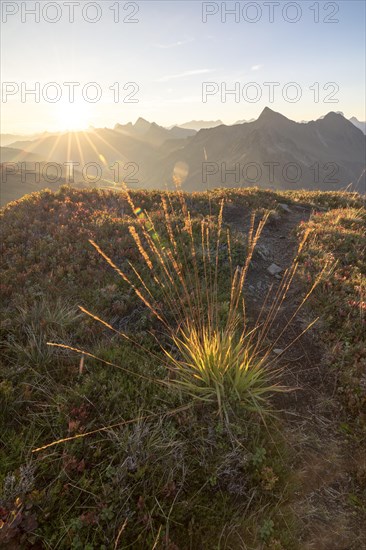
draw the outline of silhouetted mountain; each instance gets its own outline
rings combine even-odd
[[[179,128],[189,129],[193,130],[198,131],[202,129],[206,129],[216,127],[221,125],[224,123],[220,120],[212,121],[206,121],[202,120],[196,121],[197,120],[193,120],[182,124],[178,124]]]
[[[19,141],[24,140],[28,137],[23,135],[9,134],[0,134],[0,147],[4,147],[16,141]]]
[[[349,119],[348,120],[358,128],[365,134],[366,134],[366,122],[359,121],[356,117],[352,117]],[[341,111],[337,111],[336,114],[338,114],[344,117],[344,113]],[[310,121],[307,121],[303,120],[302,123],[307,123]],[[323,116],[319,118],[324,120],[324,116]]]
[[[353,117],[349,119],[350,121],[351,122],[365,134],[366,134],[366,122],[364,121],[360,121],[355,117]]]
[[[39,162],[43,160],[41,156],[19,149],[7,147],[0,147],[0,162],[3,163],[8,162],[6,163],[14,162],[12,163],[29,162]]]
[[[140,117],[135,124],[129,123],[125,125],[117,124],[115,125],[114,130],[129,136],[140,139],[152,145],[158,146],[162,145],[165,141],[172,139],[184,139],[195,134],[195,131],[174,126],[172,128],[168,129],[158,125],[154,122],[151,123]]]
[[[26,142],[17,142],[12,146],[36,154],[48,162],[55,162],[63,164],[70,161],[78,163],[77,169],[81,169],[88,163],[92,162],[97,163],[103,171],[103,177],[115,181],[115,176],[119,180],[132,171],[129,167],[123,168],[129,163],[138,163],[140,176],[145,181],[148,174],[144,169],[149,169],[156,156],[158,147],[152,145],[147,141],[138,136],[134,137],[127,132],[105,128],[86,132],[68,132],[58,136]],[[118,161],[120,172],[118,175],[117,163]]]
[[[3,147],[7,146],[15,142],[20,141],[28,141],[37,139],[43,137],[45,137],[58,134],[58,132],[51,133],[47,132],[40,132],[42,133],[31,134],[33,135],[15,134],[0,134],[0,146]]]
[[[114,129],[93,129],[86,132],[70,132],[26,142],[17,142],[11,146],[37,156],[45,161],[63,163],[70,161],[77,162],[76,170],[81,170],[89,162],[97,163],[102,171],[99,185],[114,185],[124,180],[131,187],[159,188],[174,187],[173,175],[179,173],[184,189],[191,191],[221,186],[232,187],[257,185],[265,188],[339,190],[350,185],[350,189],[365,193],[365,135],[342,115],[331,112],[321,119],[305,123],[297,123],[266,107],[256,121],[229,126],[221,125],[213,128],[203,129],[191,136],[180,138],[180,128],[167,129],[141,118],[134,124],[116,125]],[[90,169],[89,174],[94,175],[96,170]],[[86,185],[93,185],[87,178]]]
[[[256,119],[253,118],[252,119],[246,120],[245,119],[236,121],[234,124],[234,125],[241,124],[245,123],[252,122]]]
[[[183,162],[187,166],[188,174],[183,186],[188,190],[194,190],[220,186],[244,186],[257,185],[285,189],[300,188],[330,190],[341,189],[351,184],[351,188],[365,193],[365,175],[361,176],[365,167],[365,138],[362,132],[340,114],[329,113],[322,119],[305,123],[297,123],[266,107],[257,120],[250,123],[228,126],[223,125],[212,129],[202,130],[189,140],[183,148],[169,155],[153,183],[169,184],[176,163]]]

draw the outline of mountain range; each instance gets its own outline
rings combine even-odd
[[[135,124],[129,123],[125,125],[117,124],[115,125],[114,130],[134,138],[142,140],[153,145],[160,145],[170,139],[184,139],[192,136],[197,132],[193,129],[186,128],[184,127],[174,126],[168,129],[159,125],[154,122],[151,123],[140,117]]]
[[[54,133],[46,132],[37,133],[29,135],[25,134],[10,134],[0,133],[0,146],[5,147],[17,141],[33,140],[48,136],[58,135],[58,132],[52,132]]]
[[[211,121],[197,120],[193,120],[179,125],[180,128],[188,129],[198,131],[202,129],[206,129],[211,128],[225,124],[221,120]]]
[[[62,164],[71,161],[78,163],[75,174],[76,182],[82,184],[114,187],[123,178],[130,187],[159,188],[173,188],[178,179],[184,190],[194,191],[221,186],[227,187],[254,186],[279,189],[294,189],[298,188],[328,190],[350,189],[365,193],[365,136],[360,128],[339,113],[330,112],[324,117],[314,121],[297,123],[266,107],[257,120],[227,126],[221,124],[198,130],[176,126],[168,129],[140,118],[133,124],[116,124],[113,129],[107,128],[91,129],[81,132],[68,132],[57,134],[43,134],[34,139],[18,140],[1,150],[3,172],[9,162],[25,163],[26,167],[33,162]],[[24,194],[24,182],[17,182],[15,173],[8,181],[3,177],[3,191],[6,197],[18,198]],[[102,177],[98,183],[91,181],[96,170],[91,166],[89,182],[81,172],[86,163],[98,163],[102,170]],[[47,186],[44,178],[34,186]],[[66,178],[66,168],[63,168],[62,179]],[[33,181],[31,174],[27,181]],[[196,121],[199,126],[204,121]],[[84,177],[84,181],[77,180]]]
[[[297,123],[266,107],[256,121],[230,126],[221,126],[207,130],[202,130],[187,141],[182,149],[172,152],[161,166],[158,181],[169,182],[169,176],[178,162],[187,164],[187,176],[185,180],[185,188],[193,192],[200,183],[200,188],[222,186],[255,185],[284,189],[303,187],[309,189],[335,190],[348,187],[365,193],[365,135],[343,116],[332,112],[327,114],[324,118],[306,123]]]

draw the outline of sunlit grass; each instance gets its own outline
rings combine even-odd
[[[199,329],[193,325],[188,324],[186,328],[181,328],[177,336],[172,336],[173,343],[178,352],[174,355],[166,351],[167,356],[176,376],[170,381],[170,385],[205,403],[215,404],[221,416],[228,417],[228,405],[237,403],[250,411],[263,413],[267,405],[267,396],[276,391],[283,391],[282,387],[270,381],[275,378],[274,372],[270,373],[265,367],[263,358],[257,357],[253,354],[251,344],[247,342],[244,335],[238,337],[233,330],[212,331],[205,327]]]
[[[223,199],[217,216],[193,221],[183,193],[179,193],[179,211],[167,198],[162,197],[163,222],[157,227],[149,215],[135,205],[130,194],[126,189],[127,199],[138,220],[137,225],[131,225],[129,229],[144,266],[144,270],[128,262],[128,269],[119,268],[94,241],[90,241],[97,251],[130,287],[138,298],[150,312],[163,326],[170,343],[169,347],[161,345],[167,371],[167,385],[194,400],[214,406],[220,417],[228,419],[229,412],[238,405],[249,411],[254,411],[263,416],[270,410],[269,399],[273,393],[286,390],[278,381],[278,370],[273,365],[271,353],[276,342],[268,343],[268,334],[290,287],[298,266],[297,258],[286,272],[272,303],[263,309],[256,322],[251,327],[247,326],[244,288],[251,259],[268,217],[266,212],[258,221],[253,214],[247,237],[245,255],[241,266],[233,266],[231,239],[230,232],[223,227]],[[230,267],[227,308],[223,307],[220,285],[226,286],[219,277],[225,261]],[[300,252],[306,239],[307,233],[298,247]],[[95,319],[107,326],[106,322],[94,316]],[[93,313],[82,310],[93,317]]]

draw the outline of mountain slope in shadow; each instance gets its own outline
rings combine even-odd
[[[365,178],[361,175],[365,167],[365,137],[359,129],[341,115],[331,112],[322,119],[305,123],[297,123],[266,107],[258,119],[253,122],[231,126],[224,125],[214,128],[200,131],[188,141],[183,148],[170,154],[158,175],[158,181],[168,182],[177,162],[185,163],[188,174],[184,184],[184,188],[191,191],[220,186],[245,186],[256,185],[281,189],[301,188],[329,190],[341,189],[349,185],[354,190],[365,192]]]
[[[31,153],[47,162],[67,163],[71,161],[77,163],[74,168],[80,171],[88,163],[97,163],[101,170],[103,179],[117,185],[123,180],[131,187],[160,188],[174,188],[177,174],[184,190],[195,191],[216,187],[239,187],[255,186],[278,189],[340,190],[346,188],[364,193],[366,189],[365,182],[365,137],[360,129],[340,114],[331,112],[321,119],[305,123],[297,123],[266,107],[257,120],[230,126],[222,125],[197,131],[174,127],[169,130],[141,118],[134,124],[116,125],[114,129],[93,129],[83,132],[68,132],[54,136],[50,135],[31,141],[15,142],[12,147]]]

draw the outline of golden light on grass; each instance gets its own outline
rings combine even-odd
[[[280,370],[271,366],[276,360],[272,353],[277,343],[326,272],[327,266],[320,273],[276,338],[271,342],[269,334],[298,269],[298,258],[308,237],[306,232],[299,245],[298,253],[291,265],[285,272],[274,297],[268,294],[256,321],[249,329],[247,321],[244,287],[254,251],[268,218],[267,212],[258,220],[253,213],[247,237],[245,255],[241,266],[234,267],[232,255],[232,240],[229,230],[224,231],[223,217],[224,201],[221,201],[217,215],[201,219],[193,218],[189,210],[184,193],[180,190],[174,195],[167,194],[162,197],[163,222],[157,226],[149,214],[135,205],[131,194],[125,187],[126,198],[137,219],[135,224],[128,228],[142,261],[134,265],[127,261],[127,268],[121,269],[93,240],[89,241],[95,249],[131,289],[145,307],[163,326],[170,343],[170,349],[162,345],[162,354],[158,355],[145,348],[130,336],[115,329],[111,324],[81,307],[81,311],[131,343],[138,353],[152,354],[166,369],[167,378],[157,379],[139,374],[99,358],[83,350],[60,344],[49,344],[98,360],[107,365],[122,369],[134,376],[144,378],[178,392],[192,403],[205,403],[216,411],[222,420],[229,421],[230,414],[238,407],[263,418],[271,410],[269,398],[276,392],[288,391],[279,381]],[[223,261],[229,270],[227,309],[223,312],[219,286],[222,281],[221,269],[225,267]],[[313,321],[287,345],[286,350],[313,325]],[[37,451],[74,438],[66,438],[45,446]],[[107,429],[103,428],[79,435],[81,437]],[[221,255],[224,246],[226,257]],[[178,201],[179,209],[172,203]]]
[[[286,271],[270,306],[268,296],[255,325],[249,330],[246,323],[244,288],[249,268],[255,249],[268,218],[268,212],[258,220],[253,214],[247,236],[246,253],[242,267],[233,268],[231,237],[229,231],[223,231],[223,200],[214,220],[210,219],[193,220],[183,192],[178,190],[177,196],[180,207],[179,212],[173,205],[170,195],[162,196],[163,224],[157,227],[149,214],[136,207],[130,193],[125,189],[128,202],[138,218],[138,225],[130,227],[130,232],[147,272],[137,265],[129,264],[132,275],[127,275],[92,241],[93,246],[132,289],[152,315],[162,322],[175,353],[162,350],[167,362],[167,369],[173,371],[174,376],[169,376],[165,383],[194,398],[214,405],[221,417],[228,417],[229,411],[235,402],[248,409],[262,414],[266,411],[269,395],[285,389],[278,382],[278,371],[268,367],[273,361],[271,354],[276,344],[317,285],[324,273],[320,274],[274,342],[268,344],[268,336],[298,269],[297,257]],[[219,287],[222,245],[226,248],[230,271],[229,292],[230,298],[227,310],[223,316]],[[304,234],[298,250],[300,254],[308,235]],[[306,330],[292,341],[297,340]]]

